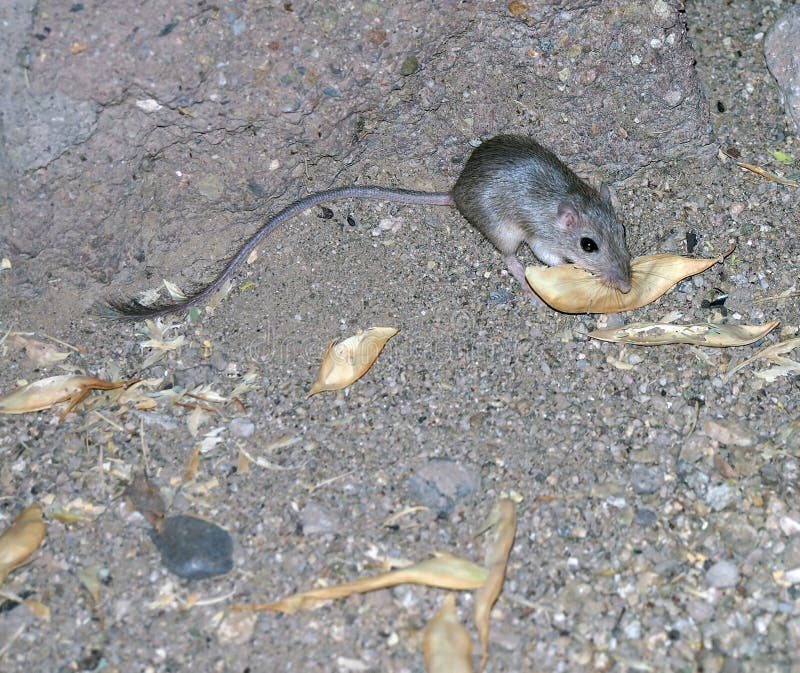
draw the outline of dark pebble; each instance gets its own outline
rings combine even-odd
[[[177,515],[165,519],[161,532],[153,530],[151,536],[162,557],[162,563],[170,572],[187,579],[204,579],[224,574],[230,571],[233,565],[232,554],[233,545],[231,537],[224,529],[213,523],[197,517],[185,515]]]
[[[159,37],[163,37],[171,33],[178,24],[179,22],[177,19],[166,24],[159,33]]]

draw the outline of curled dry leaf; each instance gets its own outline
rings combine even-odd
[[[677,325],[661,323],[636,323],[621,327],[597,330],[587,333],[590,337],[605,341],[620,342],[643,345],[690,344],[711,347],[728,347],[746,345],[761,339],[779,325],[780,321],[775,320],[762,325],[721,325],[705,324]]]
[[[13,570],[26,562],[43,541],[45,534],[45,526],[42,516],[42,507],[35,503],[22,510],[11,525],[0,537],[0,584],[4,581],[5,577]]]
[[[323,391],[338,390],[348,386],[360,378],[370,369],[388,340],[398,333],[399,329],[388,327],[373,327],[362,333],[352,336],[337,344],[332,344],[325,352],[317,379],[309,391],[307,397]]]
[[[402,584],[417,584],[453,590],[473,590],[484,584],[488,575],[487,570],[476,564],[446,553],[440,553],[434,557],[408,567],[346,583],[295,594],[273,603],[263,604],[241,604],[233,607],[239,610],[273,611],[292,614],[302,609],[310,609],[322,602],[347,596],[395,586]]]
[[[491,513],[485,529],[491,528],[491,537],[487,544],[485,558],[488,575],[484,584],[476,591],[473,616],[482,649],[479,671],[483,672],[488,656],[489,630],[490,612],[502,589],[508,559],[516,531],[516,516],[515,505],[511,499],[503,498],[496,503]]]
[[[692,258],[667,254],[657,254],[637,258],[631,261],[632,276],[630,292],[624,293],[603,283],[589,272],[573,264],[550,267],[527,267],[526,277],[533,290],[552,308],[565,313],[614,313],[636,309],[652,302],[681,280],[705,270],[721,260]],[[732,246],[723,257],[734,251]]]
[[[779,343],[770,345],[764,348],[726,373],[724,378],[727,380],[739,371],[758,360],[764,359],[773,363],[781,363],[785,360],[784,356],[796,348],[800,347],[800,337],[796,337]],[[771,370],[762,370],[762,374]]]
[[[430,673],[472,673],[472,643],[469,633],[458,618],[455,605],[455,594],[450,593],[446,596],[441,607],[427,625],[423,635],[423,653],[426,671]]]
[[[66,414],[92,390],[112,390],[126,386],[129,382],[114,382],[102,380],[95,377],[78,375],[58,375],[30,383],[0,397],[0,413],[17,414],[43,410],[65,401],[69,400],[70,404],[65,413]]]

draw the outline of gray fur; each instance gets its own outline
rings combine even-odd
[[[552,153],[531,138],[504,134],[491,139],[480,146],[472,153],[452,191],[454,201],[461,214],[508,258],[514,256],[521,243],[526,242],[541,261],[549,265],[571,262],[594,273],[605,282],[624,291],[630,287],[630,255],[626,245],[624,228],[617,218],[609,202],[596,190],[581,179]],[[590,237],[598,246],[597,252],[585,252],[581,246],[581,238]],[[577,221],[571,224],[569,218],[558,216],[560,210],[577,214]]]

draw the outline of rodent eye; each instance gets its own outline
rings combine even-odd
[[[584,252],[594,252],[598,250],[598,246],[594,240],[587,237],[582,237],[580,242],[581,247]]]

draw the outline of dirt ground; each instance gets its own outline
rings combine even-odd
[[[34,500],[45,506],[48,536],[31,563],[11,573],[1,590],[36,599],[50,609],[45,621],[6,596],[0,604],[0,671],[143,671],[376,671],[422,671],[421,632],[444,592],[409,586],[358,596],[293,616],[230,611],[234,603],[266,602],[303,589],[378,572],[386,559],[420,560],[439,549],[481,561],[484,541],[476,536],[498,496],[517,500],[518,529],[502,595],[494,608],[487,671],[800,671],[800,382],[790,349],[778,363],[748,357],[798,335],[798,191],[739,168],[719,150],[775,174],[797,177],[800,151],[761,53],[764,34],[789,1],[624,2],[249,2],[22,2],[1,8],[4,30],[0,219],[0,320],[0,391],[56,374],[78,373],[116,380],[142,379],[136,396],[96,393],[60,421],[61,407],[0,419],[0,528]],[[588,339],[586,332],[615,318],[540,310],[526,303],[497,252],[452,209],[347,201],[305,213],[274,233],[236,277],[228,299],[193,317],[178,315],[157,327],[98,319],[90,308],[107,296],[135,296],[168,280],[186,289],[203,280],[271,213],[313,190],[354,183],[448,190],[474,145],[503,131],[535,135],[589,180],[608,179],[633,255],[666,252],[713,256],[738,243],[728,260],[621,320],[782,324],[762,342],[734,349],[622,346]],[[226,528],[234,543],[232,572],[206,580],[182,580],[164,568],[144,518],[127,507],[123,488],[143,468],[167,501],[169,514],[197,514]],[[375,324],[400,328],[368,375],[345,391],[305,398],[327,344]],[[69,356],[45,364],[26,338]],[[468,622],[473,597],[459,595],[460,616]],[[96,603],[84,584],[86,576],[100,581]]]

